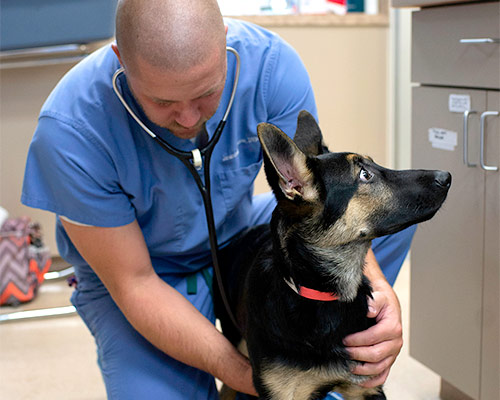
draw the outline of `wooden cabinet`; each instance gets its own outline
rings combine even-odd
[[[411,252],[410,354],[440,375],[443,381],[442,399],[470,398],[477,400],[500,400],[500,139],[500,49],[499,37],[500,5],[498,1],[472,4],[432,7],[413,12],[412,43],[412,80],[421,85],[412,89],[412,167],[449,170],[454,177],[448,198],[442,209],[429,224],[424,224],[418,229]],[[491,39],[464,42],[459,39]],[[456,397],[458,392],[465,397]]]

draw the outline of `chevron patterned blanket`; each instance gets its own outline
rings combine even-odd
[[[15,306],[33,299],[44,279],[44,275],[49,269],[51,262],[50,252],[43,244],[41,229],[39,224],[31,221],[29,217],[8,218],[0,228],[0,305],[8,305]]]

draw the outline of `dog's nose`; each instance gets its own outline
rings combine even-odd
[[[449,188],[451,184],[451,175],[449,172],[445,171],[436,171],[435,174],[435,183],[439,186],[443,187],[444,188]]]

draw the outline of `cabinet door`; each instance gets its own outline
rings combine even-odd
[[[469,160],[478,164],[479,116],[486,105],[486,91],[481,91],[441,88],[417,87],[413,91],[412,140],[412,168],[449,170],[452,175],[452,183],[448,197],[443,207],[431,221],[423,224],[417,230],[411,253],[410,354],[439,374],[446,380],[474,399],[479,399],[482,309],[483,263],[484,174],[480,167],[467,167],[463,160],[463,114],[449,111],[449,94],[470,95],[472,109],[479,112],[471,116],[469,124]],[[429,134],[430,129],[433,134],[431,142]],[[456,136],[456,146],[451,145]],[[444,147],[449,149],[436,148],[432,145]]]
[[[500,392],[500,290],[500,167],[497,171],[486,171],[485,214],[484,269],[483,327],[483,339],[482,343],[483,351],[481,382],[481,399],[487,400],[491,399],[500,400]],[[488,165],[500,166],[500,117],[490,116],[485,121],[485,139],[486,161]],[[487,98],[487,110],[500,112],[500,92],[490,91]]]

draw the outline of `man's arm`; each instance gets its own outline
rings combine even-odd
[[[109,291],[114,300],[133,327],[154,345],[172,357],[184,363],[210,373],[234,389],[243,392],[256,395],[252,382],[251,367],[249,361],[237,351],[223,335],[186,299],[178,292],[159,278],[152,267],[148,250],[141,231],[136,221],[128,225],[115,228],[107,228],[80,226],[62,220],[63,225],[70,238],[80,253],[92,267]]]
[[[369,318],[376,318],[377,324],[367,330],[350,335],[344,339],[344,343],[353,359],[365,363],[357,366],[352,373],[360,375],[376,375],[376,377],[367,382],[362,386],[374,387],[384,383],[387,378],[391,367],[403,346],[401,312],[399,301],[394,291],[385,278],[376,260],[371,248],[366,258],[365,274],[371,282],[373,290],[373,300],[369,300]]]

